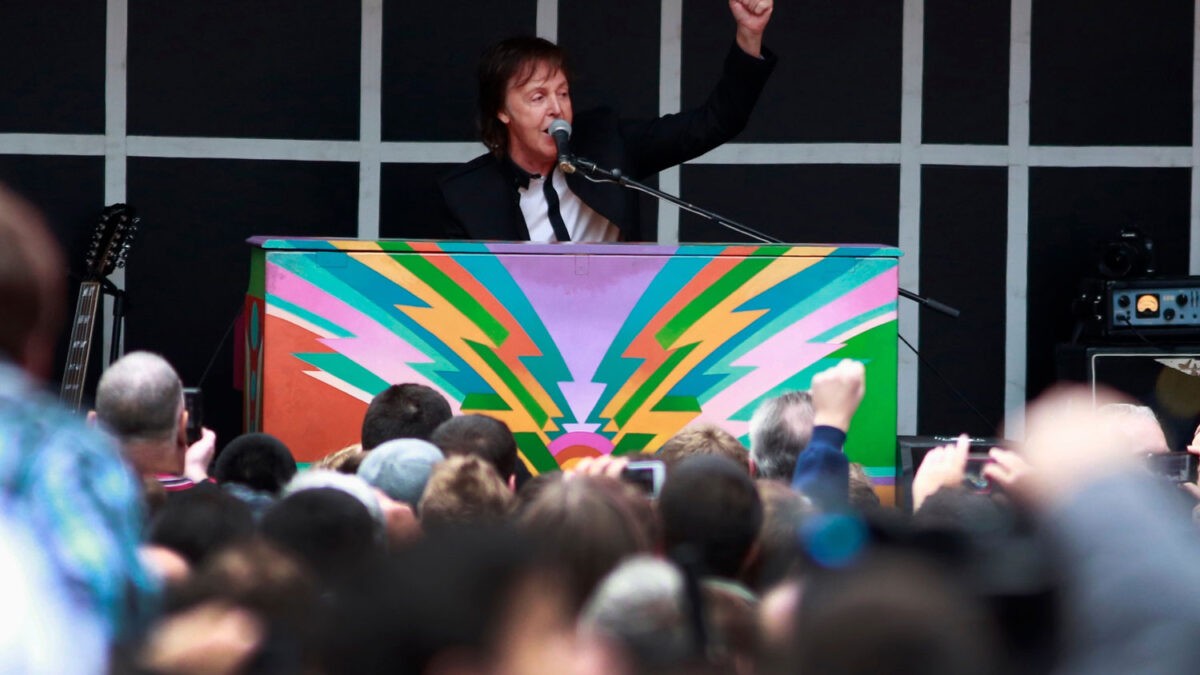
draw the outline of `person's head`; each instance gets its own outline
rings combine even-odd
[[[368,451],[389,440],[404,438],[413,438],[428,440],[434,429],[452,416],[450,405],[442,395],[428,386],[414,383],[405,383],[388,387],[374,397],[368,407],[362,426],[362,449]]]
[[[792,639],[792,662],[786,672],[836,672],[850,675],[886,672],[927,673],[931,675],[996,672],[997,660],[995,627],[965,588],[953,583],[947,572],[917,557],[880,555],[867,558],[849,569],[823,572],[805,584]]]
[[[572,122],[573,114],[569,91],[571,76],[565,53],[560,47],[542,38],[530,37],[514,37],[499,42],[484,53],[478,66],[478,124],[483,143],[497,157],[510,156],[522,167],[528,160],[537,165],[552,163],[557,156],[554,140],[545,132],[556,117]]]
[[[572,655],[573,622],[563,606],[555,570],[539,563],[534,555],[535,545],[505,528],[488,528],[481,530],[455,530],[422,539],[397,552],[336,596],[322,617],[325,626],[320,635],[321,672],[412,674],[570,672],[569,668],[555,659]]]
[[[684,575],[677,567],[666,560],[643,554],[628,558],[604,577],[581,611],[579,622],[582,631],[598,633],[618,643],[637,673],[663,672],[685,663],[692,657],[694,641],[687,618]]]
[[[562,480],[550,481],[541,487],[532,499],[524,504],[517,520],[519,526],[544,545],[552,558],[558,561],[571,584],[571,593],[575,608],[581,607],[598,582],[624,558],[633,554],[650,552],[653,547],[652,530],[638,500],[646,501],[633,488],[615,479],[591,476],[569,476]]]
[[[417,509],[422,527],[426,532],[436,532],[450,528],[469,525],[480,526],[497,524],[505,520],[514,506],[515,497],[490,464],[477,457],[469,456],[455,456],[435,465]]]
[[[54,357],[55,339],[62,322],[65,299],[66,268],[59,245],[34,207],[0,184],[0,305],[3,309],[3,319],[0,323],[0,359],[9,360],[36,377],[44,379],[50,376]]]
[[[1115,431],[1119,433],[1131,452],[1140,453],[1165,453],[1171,451],[1160,423],[1154,411],[1148,406],[1125,403],[1110,403],[1100,407],[1098,411],[1111,421]]]
[[[667,466],[668,472],[685,458],[700,455],[714,455],[724,457],[741,466],[748,475],[750,468],[748,451],[733,435],[717,426],[710,424],[696,424],[683,429],[666,441],[658,451],[657,455]]]
[[[865,468],[861,464],[852,462],[849,466],[849,492],[850,506],[860,512],[879,507],[881,502],[874,488],[874,484],[866,473]]]
[[[431,441],[440,448],[447,457],[458,455],[472,455],[480,457],[491,464],[505,482],[511,485],[515,475],[518,458],[516,441],[507,424],[495,418],[478,414],[471,414],[454,417],[442,423],[431,436]]]
[[[755,485],[742,466],[723,456],[701,455],[685,458],[669,471],[657,503],[663,531],[663,541],[666,551],[672,555],[683,553],[686,545],[698,559],[706,574],[736,579],[758,536],[763,518],[762,505]]]
[[[141,474],[182,472],[186,440],[186,414],[180,378],[172,366],[161,355],[135,350],[115,362],[101,375],[96,394],[96,416],[118,439],[135,469]]]
[[[760,479],[755,481],[763,511],[763,520],[760,530],[756,555],[752,567],[746,575],[747,582],[755,589],[763,591],[782,580],[799,567],[803,560],[803,548],[796,531],[816,509],[808,498],[791,488],[788,483],[777,479]]]
[[[209,489],[198,487],[171,496],[150,524],[149,542],[169,548],[182,556],[194,568],[202,564],[211,556],[226,547],[249,538],[254,533],[254,522],[250,507],[235,497],[211,486]]]
[[[756,477],[791,480],[797,459],[810,440],[813,426],[814,410],[810,393],[802,391],[792,391],[763,401],[756,409],[749,422],[750,458],[754,464]]]
[[[286,497],[306,490],[331,488],[349,495],[361,503],[375,522],[381,535],[385,524],[385,517],[374,487],[359,476],[321,469],[310,469],[299,473],[284,487],[281,496]]]
[[[340,490],[332,488],[305,489],[290,495],[274,505],[264,516],[259,528],[266,539],[298,557],[322,584],[333,585],[351,578],[374,560],[374,556],[381,552],[382,542],[378,535],[379,526],[360,500]]]
[[[390,498],[416,508],[424,492],[435,465],[445,458],[438,448],[429,442],[415,439],[396,439],[384,443],[367,454],[358,468],[357,475],[373,487],[382,491]]]
[[[217,458],[212,477],[220,483],[237,483],[257,490],[274,494],[279,492],[282,488],[297,472],[296,462],[286,445],[275,437],[265,433],[249,433],[238,436],[225,447]]]
[[[355,443],[330,453],[314,463],[312,468],[326,469],[342,473],[355,474],[366,454],[363,450],[361,443]]]

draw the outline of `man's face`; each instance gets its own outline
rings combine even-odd
[[[508,84],[504,107],[496,116],[508,127],[509,154],[518,165],[533,173],[541,173],[551,166],[558,156],[553,138],[546,132],[553,119],[561,118],[569,122],[574,120],[566,74],[541,62],[534,69],[533,76],[521,85]]]

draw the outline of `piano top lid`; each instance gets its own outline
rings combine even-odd
[[[255,236],[247,239],[247,244],[270,251],[338,251],[347,253],[374,252],[400,253],[405,252],[464,254],[479,253],[511,255],[515,254],[556,255],[690,256],[737,255],[751,257],[859,257],[898,258],[903,255],[899,248],[880,244],[769,244],[747,243],[692,243],[676,245],[665,245],[654,243],[549,243],[448,240],[415,240],[393,239],[372,240],[350,239],[330,239],[315,237],[289,237]]]

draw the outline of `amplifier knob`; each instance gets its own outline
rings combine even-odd
[[[1118,297],[1117,303],[1120,308],[1125,308],[1129,307],[1130,303],[1130,299],[1128,295],[1123,295]]]
[[[1179,306],[1183,307],[1187,305],[1188,301],[1188,295],[1180,293],[1182,294],[1177,295],[1176,300]]]
[[[1165,320],[1170,321],[1175,318],[1175,311],[1169,308],[1163,311],[1163,316]]]

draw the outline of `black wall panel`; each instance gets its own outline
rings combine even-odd
[[[1193,0],[1157,0],[1153,2],[1130,2],[1126,0],[1058,0],[1033,3],[1031,106],[1031,143],[1055,145],[1191,145]]]
[[[148,349],[161,353],[174,364],[187,386],[197,386],[211,358],[213,365],[204,383],[206,424],[217,431],[220,444],[241,433],[241,393],[234,389],[233,336],[222,343],[222,337],[242,306],[249,276],[249,248],[244,239],[254,235],[353,237],[357,230],[358,166],[352,163],[340,163],[130,158],[128,172],[128,199],[144,217],[139,247],[128,266],[126,284],[129,299],[127,349]]]
[[[4,64],[0,87],[0,132],[53,133],[104,133],[105,41],[105,2],[101,0],[56,0],[52,2],[7,2],[0,4],[0,63]]]
[[[435,239],[444,237],[443,223],[445,222],[443,201],[436,184],[437,177],[455,165],[449,164],[385,164],[382,168],[380,199],[380,235],[386,238],[428,238]]]
[[[922,141],[928,143],[971,144],[1006,144],[1008,134],[1008,102],[1010,0],[927,0],[925,4]]]
[[[1081,168],[1035,168],[1030,170],[1027,391],[1032,399],[1054,379],[1053,344],[1070,339],[1073,326],[1070,304],[1080,278],[1096,277],[1101,245],[1115,238],[1123,226],[1136,225],[1155,240],[1159,273],[1165,275],[1187,275],[1188,266],[1190,170],[1184,169]]]
[[[682,169],[683,199],[788,242],[832,242],[897,244],[899,168],[893,165],[868,166],[850,165],[762,165],[750,166],[688,165]],[[680,219],[680,242],[742,242],[748,239],[686,212]]]
[[[92,233],[104,206],[103,157],[35,156],[0,155],[0,181],[34,204],[43,214],[47,223],[61,244],[68,266],[67,294],[63,299],[64,323],[73,316],[79,283],[86,271],[85,257],[90,246]],[[93,389],[99,372],[104,317],[102,312],[98,319],[89,370]],[[69,337],[65,324],[57,342],[55,383],[61,378]]]
[[[803,0],[776,4],[763,43],[780,57],[778,64],[747,127],[738,140],[793,142],[898,142],[900,131],[902,0],[847,0],[843,1]],[[684,108],[699,106],[711,90],[735,34],[735,23],[725,2],[684,1],[682,99]]]
[[[576,112],[603,105],[614,108],[621,116],[629,118],[652,118],[659,114],[659,69],[661,10],[657,2],[626,3],[616,12],[611,4],[603,2],[559,2],[559,43],[568,50],[576,76],[572,89],[572,97]]]
[[[168,2],[131,2],[129,9],[128,133],[139,135],[164,135],[317,139],[358,139],[359,120],[359,86],[362,11],[359,3],[321,0],[180,0]]]
[[[384,3],[382,136],[384,140],[425,141],[466,141],[478,139],[475,118],[477,97],[476,70],[480,55],[494,42],[513,35],[534,35],[536,26],[536,0],[507,0],[500,2],[485,0],[451,0],[417,3],[400,0],[389,0]],[[359,3],[345,3],[357,7]]]
[[[964,431],[977,436],[994,436],[1004,417],[1007,208],[1007,169],[1000,167],[964,167],[926,166],[922,172],[920,272],[920,293],[962,310],[959,319],[953,319],[901,300],[909,311],[920,311],[920,351],[929,365],[920,364],[918,434],[956,434]],[[969,405],[953,393],[952,386],[965,397]]]

